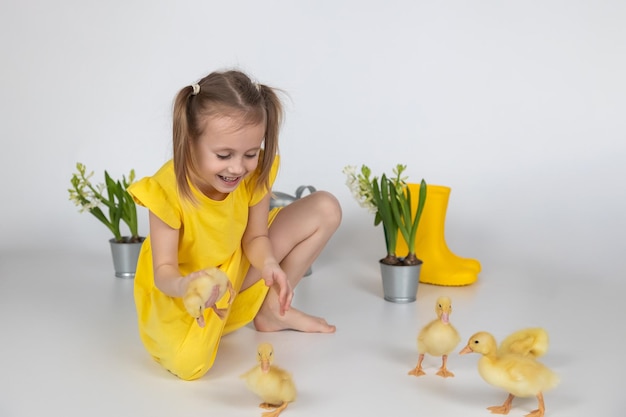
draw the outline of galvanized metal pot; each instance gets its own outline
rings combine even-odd
[[[410,303],[415,301],[418,287],[422,262],[416,265],[388,265],[379,261],[381,272],[383,286],[384,300],[396,303]]]
[[[109,239],[115,272],[115,276],[119,278],[134,278],[136,270],[139,255],[143,241],[139,242],[118,242],[114,239]]]

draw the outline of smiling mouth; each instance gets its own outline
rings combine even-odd
[[[219,176],[224,182],[233,183],[238,181],[240,177],[229,177],[221,176],[221,175]]]

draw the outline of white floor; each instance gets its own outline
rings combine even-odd
[[[406,375],[417,361],[415,338],[419,328],[434,317],[434,299],[441,294],[450,294],[455,308],[451,319],[465,340],[478,329],[492,332],[499,340],[510,332],[526,326],[544,326],[551,334],[551,348],[542,361],[561,375],[561,386],[545,394],[547,416],[623,416],[626,403],[623,387],[626,339],[624,307],[625,284],[576,275],[575,270],[558,273],[536,267],[530,270],[485,262],[478,284],[456,289],[420,284],[417,302],[403,305],[383,301],[377,264],[365,265],[331,256],[316,261],[312,274],[298,287],[294,306],[325,317],[338,327],[336,335],[322,335],[287,332],[264,334],[247,327],[224,339],[214,368],[205,377],[193,382],[181,382],[151,361],[137,338],[132,292],[133,281],[114,278],[109,254],[51,253],[0,253],[0,371],[0,417],[51,415],[76,416],[260,416],[259,400],[247,390],[239,376],[254,364],[256,344],[264,340],[274,344],[277,363],[293,373],[300,397],[283,413],[283,417],[356,415],[361,416],[451,416],[478,417],[491,415],[485,407],[503,402],[507,394],[486,384],[477,373],[477,355],[450,356],[449,367],[457,376],[446,380],[434,375],[440,359],[426,358],[426,376],[419,378]],[[523,416],[535,408],[535,399],[516,399],[509,416]]]

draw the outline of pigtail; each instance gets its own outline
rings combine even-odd
[[[257,187],[264,187],[269,190],[270,172],[276,156],[279,151],[278,143],[279,141],[279,132],[283,119],[283,110],[281,102],[274,89],[261,84],[257,84],[260,93],[263,99],[266,113],[266,127],[263,156],[259,167],[260,174],[258,180]]]
[[[192,101],[194,98],[194,90],[192,86],[185,86],[178,94],[175,99],[173,113],[173,159],[175,174],[179,192],[183,198],[192,201],[196,200],[195,199],[187,181],[190,173],[194,171],[194,153],[192,148],[193,144],[192,137],[194,136],[192,131],[194,126],[192,106]]]

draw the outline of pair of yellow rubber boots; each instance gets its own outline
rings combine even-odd
[[[475,282],[481,269],[479,260],[460,257],[454,254],[448,247],[445,240],[445,218],[451,189],[445,186],[433,185],[427,185],[427,195],[416,235],[416,256],[423,261],[420,273],[420,282],[430,284],[446,286],[462,286],[471,284]],[[409,183],[412,199],[412,211],[416,210],[419,193],[420,184]],[[400,234],[397,244],[397,253],[403,253],[409,250],[405,241]]]

